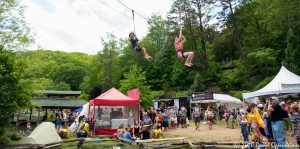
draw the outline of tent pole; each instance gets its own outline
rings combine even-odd
[[[96,120],[95,119],[95,104],[93,107],[93,117],[92,121]]]
[[[89,122],[90,114],[90,105],[88,105],[88,120]]]

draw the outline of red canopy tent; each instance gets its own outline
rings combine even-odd
[[[123,94],[115,88],[114,87],[99,96],[90,101],[89,102],[89,112],[88,117],[90,120],[90,107],[93,106],[93,112],[92,119],[95,120],[95,106],[136,106],[137,109],[140,110],[140,102],[138,99],[134,99],[127,96]],[[96,135],[101,134],[109,134],[111,135],[117,131],[116,129],[95,129],[95,133]],[[137,119],[139,116],[139,112],[137,112]]]

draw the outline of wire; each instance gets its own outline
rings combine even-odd
[[[131,11],[134,9],[132,9],[119,0],[116,0],[116,1],[125,7],[129,10]],[[135,11],[134,10],[135,14],[136,14],[142,18],[146,20],[147,20],[147,17],[145,17],[139,13]]]
[[[113,7],[102,1],[98,0],[97,1],[106,6],[110,8],[123,15],[129,18],[131,18],[131,17],[127,15]]]

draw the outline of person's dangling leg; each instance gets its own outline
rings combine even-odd
[[[194,56],[194,52],[190,52],[190,58],[189,62],[192,66],[193,65],[192,62]]]
[[[147,52],[147,51],[144,47],[140,48],[142,49],[142,52],[145,59],[148,59],[152,58]]]
[[[186,66],[191,67],[192,65],[191,63],[190,65],[191,57],[191,52],[184,52],[183,56],[187,58],[185,64]]]

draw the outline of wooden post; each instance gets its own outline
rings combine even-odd
[[[32,115],[32,108],[30,108],[30,109],[29,121],[31,121]]]
[[[47,120],[48,112],[47,114],[47,109],[46,107],[45,117],[45,121],[47,121]]]
[[[40,117],[39,119],[40,115],[40,108],[38,108],[38,113],[37,122],[37,126],[39,123],[39,121]]]

